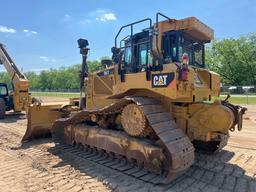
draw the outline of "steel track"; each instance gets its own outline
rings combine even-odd
[[[159,184],[168,183],[184,173],[194,162],[194,148],[188,137],[181,130],[177,128],[175,122],[170,113],[166,111],[162,105],[157,100],[143,97],[128,97],[115,104],[98,111],[82,111],[70,118],[58,120],[53,127],[53,137],[55,142],[62,143],[66,140],[64,128],[70,125],[75,125],[86,119],[92,114],[110,114],[114,111],[120,111],[126,105],[130,103],[134,103],[138,105],[143,112],[155,133],[159,138],[162,144],[165,148],[166,160],[163,166],[162,176],[148,171],[141,166],[137,166],[134,164],[130,164],[127,159],[119,158],[120,154],[115,153],[115,155],[107,154],[103,151],[114,151],[106,148],[100,148],[99,145],[93,143],[89,146],[86,142],[87,138],[82,139],[85,141],[84,145],[87,151],[84,151],[84,157],[93,159],[99,163],[111,168],[115,169],[150,183]],[[68,141],[68,143],[80,143],[75,141]]]

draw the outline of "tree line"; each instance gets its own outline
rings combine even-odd
[[[256,32],[248,35],[237,38],[231,38],[220,40],[215,40],[207,47],[206,52],[206,63],[208,68],[220,74],[222,78],[222,83],[225,85],[256,85]]]
[[[207,68],[220,74],[222,78],[222,83],[225,85],[256,85],[256,33],[236,38],[230,38],[218,40],[215,40],[206,47],[206,64]],[[43,71],[39,73],[31,72],[26,72],[25,75],[29,79],[30,83],[30,90],[54,90],[77,89],[79,88],[79,73],[81,65],[77,64],[69,67],[62,67],[58,69],[52,69]],[[88,63],[90,71],[96,71],[102,67],[100,61],[94,60],[96,61],[89,61]],[[7,73],[1,71],[0,76],[0,82],[4,82],[8,84],[9,87],[11,87],[10,79]]]
[[[41,71],[40,73],[32,72],[25,72],[25,76],[26,76],[30,83],[30,90],[39,90],[37,91],[54,90],[56,91],[61,90],[78,90],[80,81],[79,79],[79,75],[81,68],[81,64],[77,64],[69,67],[61,67],[58,69],[52,69]],[[102,68],[100,61],[96,60],[94,61],[88,61],[89,71],[94,71],[98,70]],[[5,72],[1,72],[0,75],[0,82],[7,83],[8,87],[11,88],[11,83],[9,75]]]

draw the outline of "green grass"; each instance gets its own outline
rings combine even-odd
[[[75,97],[79,97],[79,93],[63,92],[31,92],[32,94],[32,96],[39,97],[63,97],[68,98]],[[256,95],[254,96],[250,96],[249,95],[248,100],[246,96],[231,96],[231,98],[229,98],[229,101],[234,104],[256,104]],[[220,96],[215,99],[224,99],[227,97],[223,95]]]
[[[229,102],[235,104],[256,104],[256,96],[249,96],[247,99],[247,96],[232,96],[229,98]],[[219,98],[221,99],[225,99],[227,97],[225,96],[220,96]]]
[[[63,97],[68,98],[75,97],[79,97],[79,93],[63,92],[31,92],[32,96],[39,97]]]

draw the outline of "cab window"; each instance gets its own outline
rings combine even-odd
[[[139,67],[143,67],[147,65],[147,63],[151,64],[152,62],[152,60],[150,56],[150,51],[146,49],[148,48],[147,44],[141,44],[139,47]]]
[[[133,37],[130,37],[124,41],[124,64],[125,72],[128,73],[135,73],[145,71],[147,66],[151,64],[152,60],[150,56],[150,50],[148,36],[148,31],[144,31],[134,35]]]
[[[8,94],[7,89],[5,86],[0,86],[0,95],[6,96]]]
[[[200,66],[204,65],[203,55],[204,53],[203,54],[204,49],[201,44],[195,43],[194,46],[194,59],[195,65],[202,65]]]
[[[193,39],[188,35],[181,32],[171,32],[173,31],[165,33],[162,39],[162,45],[163,55],[165,63],[174,62],[181,62],[182,55],[185,53],[188,54],[189,58],[189,65],[193,65],[194,66],[203,68],[204,66],[204,44]]]
[[[131,58],[132,54],[131,51],[131,47],[127,47],[126,49],[125,47],[125,63],[129,65],[131,64]]]

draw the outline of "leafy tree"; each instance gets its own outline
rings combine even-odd
[[[10,78],[7,73],[3,72],[1,72],[0,75],[0,82],[2,83],[6,83],[9,89],[11,89],[12,85],[11,87],[11,83]]]
[[[58,69],[52,69],[41,71],[40,73],[30,72],[26,72],[25,74],[28,79],[30,82],[30,89],[33,90],[58,90],[75,89],[79,89],[79,73],[81,69],[81,64],[77,64],[69,67],[61,67]],[[88,61],[89,72],[93,72],[102,69],[102,65],[101,64],[98,60],[93,60],[95,61]],[[1,72],[0,75],[0,82],[7,83],[9,88],[11,88],[11,83],[9,75],[5,72]],[[106,59],[106,57],[103,58]]]
[[[33,89],[37,88],[39,83],[39,76],[34,72],[26,72],[25,74],[27,78],[28,78],[30,82],[29,81],[30,85],[30,88]]]
[[[222,82],[227,85],[256,85],[256,34],[251,34],[246,36],[242,36],[236,39],[232,38],[220,40],[216,40],[212,42],[210,46],[206,50],[206,62],[211,70],[218,72],[222,77]]]
[[[93,60],[95,61],[88,61],[89,72],[95,72],[93,71],[101,70],[103,68],[101,64],[98,60]]]

